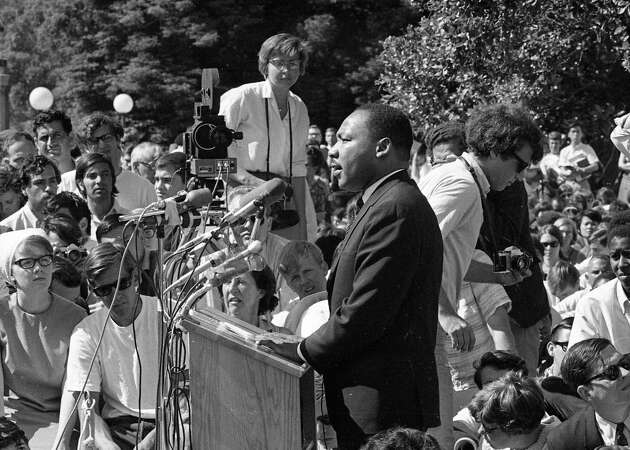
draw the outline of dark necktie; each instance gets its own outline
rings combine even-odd
[[[628,445],[628,441],[624,434],[624,432],[625,426],[623,422],[618,424],[617,423],[615,434],[615,445],[626,446]]]
[[[358,213],[363,206],[364,204],[364,202],[361,195],[358,199],[356,205],[356,212],[358,215]]]

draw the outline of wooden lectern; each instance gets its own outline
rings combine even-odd
[[[305,366],[300,366],[277,355],[266,352],[256,346],[253,337],[265,331],[213,309],[201,309],[190,313],[181,323],[189,334],[190,358],[190,384],[192,449],[229,450],[284,450],[315,449],[315,423],[313,370]]]

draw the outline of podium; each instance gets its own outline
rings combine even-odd
[[[227,450],[259,449],[279,450],[316,449],[313,370],[257,348],[253,337],[265,331],[214,309],[200,309],[192,312],[181,324],[189,332],[190,366],[190,385],[192,449]]]

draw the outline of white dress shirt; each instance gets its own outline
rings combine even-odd
[[[602,417],[596,412],[595,414],[596,422],[604,443],[604,445],[609,446],[615,445],[615,440],[616,430],[617,424],[607,420]],[[630,425],[630,418],[626,418],[624,422],[625,427],[624,434],[629,443],[630,441],[630,433],[629,429]]]
[[[219,114],[225,116],[226,126],[243,133],[243,139],[234,141],[228,150],[229,156],[237,159],[237,171],[255,171],[266,172],[267,144],[268,134],[270,140],[269,171],[280,176],[289,176],[290,152],[289,113],[282,120],[269,81],[245,84],[227,91],[221,98]],[[292,176],[297,177],[306,177],[306,147],[309,124],[309,117],[305,103],[296,95],[290,92],[288,98],[291,120],[291,130],[293,146],[293,164]],[[265,105],[265,99],[268,99],[269,129],[267,129]]]
[[[611,341],[612,345],[622,354],[630,353],[630,302],[619,281],[614,279],[591,291],[579,300],[576,307],[574,321],[569,340],[569,348],[578,342],[591,338],[605,338]]]
[[[457,300],[460,296],[460,290],[464,276],[468,269],[475,249],[483,219],[483,212],[480,191],[465,163],[458,159],[451,162],[435,165],[429,173],[421,180],[420,187],[421,192],[426,196],[437,218],[442,235],[444,249],[442,279],[442,288],[454,310],[457,310]],[[490,189],[488,180],[472,155],[465,152],[462,156],[474,169],[482,191],[485,196]]]
[[[5,226],[10,228],[14,231],[21,230],[29,228],[36,228],[39,224],[39,220],[31,208],[28,201],[24,206],[17,211],[0,222],[0,225]]]

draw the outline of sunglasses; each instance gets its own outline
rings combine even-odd
[[[53,255],[44,255],[37,258],[23,258],[14,262],[17,265],[23,269],[32,269],[37,262],[41,267],[46,267],[52,264],[53,260]]]
[[[552,341],[553,344],[557,346],[560,346],[563,351],[566,352],[568,347],[568,341],[564,342]]]
[[[575,207],[567,207],[563,209],[563,214],[568,215],[577,215],[579,212],[577,208]]]
[[[113,283],[104,285],[92,288],[95,295],[102,298],[110,296],[117,286],[118,282]],[[130,287],[133,281],[133,277],[128,277],[124,278],[120,278],[119,290],[124,290]]]
[[[553,242],[541,242],[541,245],[544,247],[550,247],[555,248],[559,246],[559,242],[555,241]]]
[[[69,260],[73,263],[75,263],[79,261],[87,256],[87,251],[78,247],[74,243],[66,247],[59,247],[55,249],[55,256],[62,256]]]
[[[600,373],[588,379],[584,384],[587,384],[597,379],[605,379],[610,381],[614,381],[621,377],[621,368],[630,371],[630,357],[626,355],[616,364],[607,367]]]
[[[630,249],[619,249],[609,253],[610,260],[611,259],[612,260],[618,261],[621,257],[622,256],[626,259],[630,259]]]

